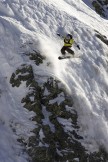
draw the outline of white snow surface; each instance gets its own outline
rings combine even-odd
[[[26,86],[23,84],[18,88],[12,88],[9,82],[12,72],[23,63],[27,63],[27,60],[20,54],[21,45],[30,42],[34,42],[34,48],[38,47],[42,54],[46,55],[47,59],[52,63],[51,69],[38,69],[43,73],[45,72],[53,75],[59,78],[67,88],[67,90],[74,100],[74,107],[77,111],[79,116],[78,119],[80,127],[80,133],[84,138],[83,145],[90,151],[98,150],[99,146],[104,146],[108,152],[108,47],[97,38],[96,38],[94,29],[108,37],[108,20],[106,20],[101,17],[91,8],[81,0],[9,0],[0,0],[0,162],[27,162],[27,155],[22,153],[22,148],[17,141],[18,136],[27,138],[31,135],[31,131],[37,125],[30,120],[34,114],[33,112],[29,112],[23,108],[20,102],[23,97],[27,92]],[[56,33],[60,32],[61,34],[72,33],[76,41],[80,46],[80,52],[74,45],[73,48],[76,54],[80,54],[81,58],[76,58],[69,60],[58,60],[58,56],[60,55],[60,50],[63,44],[62,39],[58,38],[56,34]],[[16,132],[11,131],[15,126]],[[36,67],[33,69],[37,71]]]

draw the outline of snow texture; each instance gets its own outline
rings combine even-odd
[[[18,88],[12,88],[9,81],[11,75],[16,69],[20,65],[27,62],[20,52],[21,50],[21,45],[26,45],[29,41],[34,43],[33,48],[35,48],[37,44],[42,54],[46,56],[48,60],[52,63],[51,69],[41,71],[54,75],[63,82],[74,101],[74,107],[77,111],[79,116],[78,119],[80,126],[80,132],[85,139],[83,145],[90,151],[98,150],[99,146],[104,146],[108,152],[108,78],[108,68],[107,64],[108,60],[107,56],[108,54],[108,47],[97,38],[95,37],[95,29],[108,38],[108,21],[102,18],[89,7],[89,1],[85,1],[77,0],[9,0],[0,0],[0,162],[27,162],[27,155],[23,153],[23,149],[17,141],[18,136],[26,138],[31,135],[31,131],[37,126],[29,119],[36,114],[29,112],[23,108],[20,102],[22,98],[26,93],[27,89],[24,83]],[[67,33],[73,34],[75,40],[80,46],[81,50],[79,52],[74,45],[73,47],[74,52],[81,55],[81,58],[76,58],[69,60],[58,60],[63,41],[55,34],[59,32],[63,35]],[[48,122],[53,132],[54,128],[48,120],[49,113],[43,107],[43,112],[46,117],[43,123]],[[58,119],[62,124],[65,123],[65,129],[67,132],[70,128],[69,121],[65,121]],[[39,136],[44,136],[41,131]],[[60,97],[56,100],[63,100]],[[13,132],[13,127],[16,131]]]

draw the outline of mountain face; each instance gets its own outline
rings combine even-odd
[[[37,162],[35,161],[42,162],[50,162],[58,161],[60,162],[70,161],[78,162],[76,161],[84,162],[91,161],[97,162],[101,159],[103,162],[107,160],[107,155],[106,151],[102,148],[97,152],[92,152],[94,153],[89,154],[83,145],[81,141],[85,139],[81,136],[79,131],[80,127],[78,123],[78,116],[77,111],[73,108],[74,104],[73,98],[69,95],[61,82],[56,78],[49,75],[39,73],[39,74],[33,72],[33,68],[32,66],[35,62],[35,66],[44,66],[40,68],[44,69],[45,63],[47,67],[51,67],[50,63],[45,60],[47,59],[39,53],[35,51],[31,53],[24,53],[31,60],[32,60],[31,64],[24,64],[19,67],[12,75],[10,79],[10,84],[11,82],[12,87],[21,87],[22,82],[26,82],[26,86],[28,89],[27,95],[22,98],[21,102],[25,108],[36,113],[36,116],[32,117],[32,121],[35,121],[37,126],[33,131],[34,135],[30,137],[26,143],[24,139],[20,138],[19,137],[18,141],[24,144],[28,153],[31,158],[28,159],[28,161]]]
[[[107,1],[96,0],[98,1],[80,0],[24,0],[0,0],[0,84],[0,162],[108,162],[108,38]],[[75,53],[75,57],[70,59],[62,60],[58,60],[58,56],[61,55],[60,51],[63,45],[63,38],[67,33],[71,33],[76,43],[72,47]],[[61,37],[57,37],[57,33],[60,33]],[[78,44],[80,46],[80,50],[76,48]]]

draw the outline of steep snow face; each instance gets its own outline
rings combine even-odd
[[[21,88],[14,91],[9,84],[9,80],[12,72],[16,69],[17,66],[27,61],[19,54],[20,48],[21,43],[25,43],[28,41],[35,41],[39,46],[40,51],[49,59],[53,66],[52,66],[50,71],[56,76],[64,83],[68,90],[74,100],[74,108],[78,111],[79,117],[79,123],[81,127],[81,134],[85,137],[85,141],[83,144],[91,151],[97,150],[99,146],[102,145],[108,150],[108,89],[108,85],[107,78],[108,80],[107,55],[107,46],[102,43],[98,38],[96,38],[94,29],[107,36],[108,36],[108,21],[103,19],[98,15],[81,0],[9,0],[0,0],[0,69],[1,79],[0,84],[1,90],[4,95],[0,98],[1,105],[0,107],[1,115],[0,119],[1,123],[1,127],[0,130],[5,132],[1,136],[0,144],[4,150],[11,149],[10,154],[10,161],[12,162],[13,153],[16,154],[16,160],[13,161],[20,162],[25,161],[17,158],[17,150],[13,149],[12,145],[16,146],[16,143],[9,141],[8,145],[1,142],[10,137],[10,131],[11,133],[11,139],[13,135],[11,130],[9,129],[10,121],[14,123],[20,123],[21,125],[18,124],[18,135],[23,133],[19,131],[26,127],[25,134],[29,134],[34,127],[34,123],[29,121],[29,117],[33,116],[33,113],[29,113],[19,105],[18,107],[16,106],[20,101],[21,97],[26,93],[26,88],[24,89]],[[58,61],[58,57],[60,54],[60,49],[63,44],[62,40],[56,36],[57,31],[61,33],[61,34],[72,33],[76,41],[80,46],[81,50],[79,52],[75,45],[73,49],[76,55],[79,53],[82,57],[69,60]],[[4,161],[4,154],[0,155]],[[13,141],[17,140],[13,136]],[[26,158],[21,155],[20,158]],[[21,149],[18,147],[18,151]]]
[[[21,42],[20,38],[22,34],[18,27],[20,25],[14,18],[14,21],[10,18],[14,16],[14,13],[11,8],[6,1],[2,1],[4,2],[0,2],[0,161],[3,162],[16,162],[27,162],[28,156],[28,155],[24,153],[24,149],[17,141],[18,138],[24,138],[26,139],[33,134],[31,132],[35,127],[35,123],[31,122],[29,119],[33,117],[34,113],[28,111],[22,107],[21,102],[22,97],[26,94],[27,90],[27,89],[22,87],[26,87],[23,83],[23,86],[19,88],[13,89],[9,83],[10,77],[12,73],[16,68],[16,67],[24,62],[23,58],[19,55],[18,54]]]

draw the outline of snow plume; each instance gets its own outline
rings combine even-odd
[[[64,78],[63,77],[63,73],[67,74],[66,73],[65,65],[66,67],[66,65],[65,61],[64,64],[62,61],[58,60],[58,57],[61,55],[60,50],[61,50],[59,44],[57,44],[57,40],[55,38],[53,39],[54,38],[51,39],[45,36],[41,36],[41,38],[39,38],[39,42],[40,42],[38,47],[41,52],[47,59],[51,64],[49,71],[50,74],[56,77],[67,87],[67,91],[70,92],[70,89],[67,83],[66,83]]]

